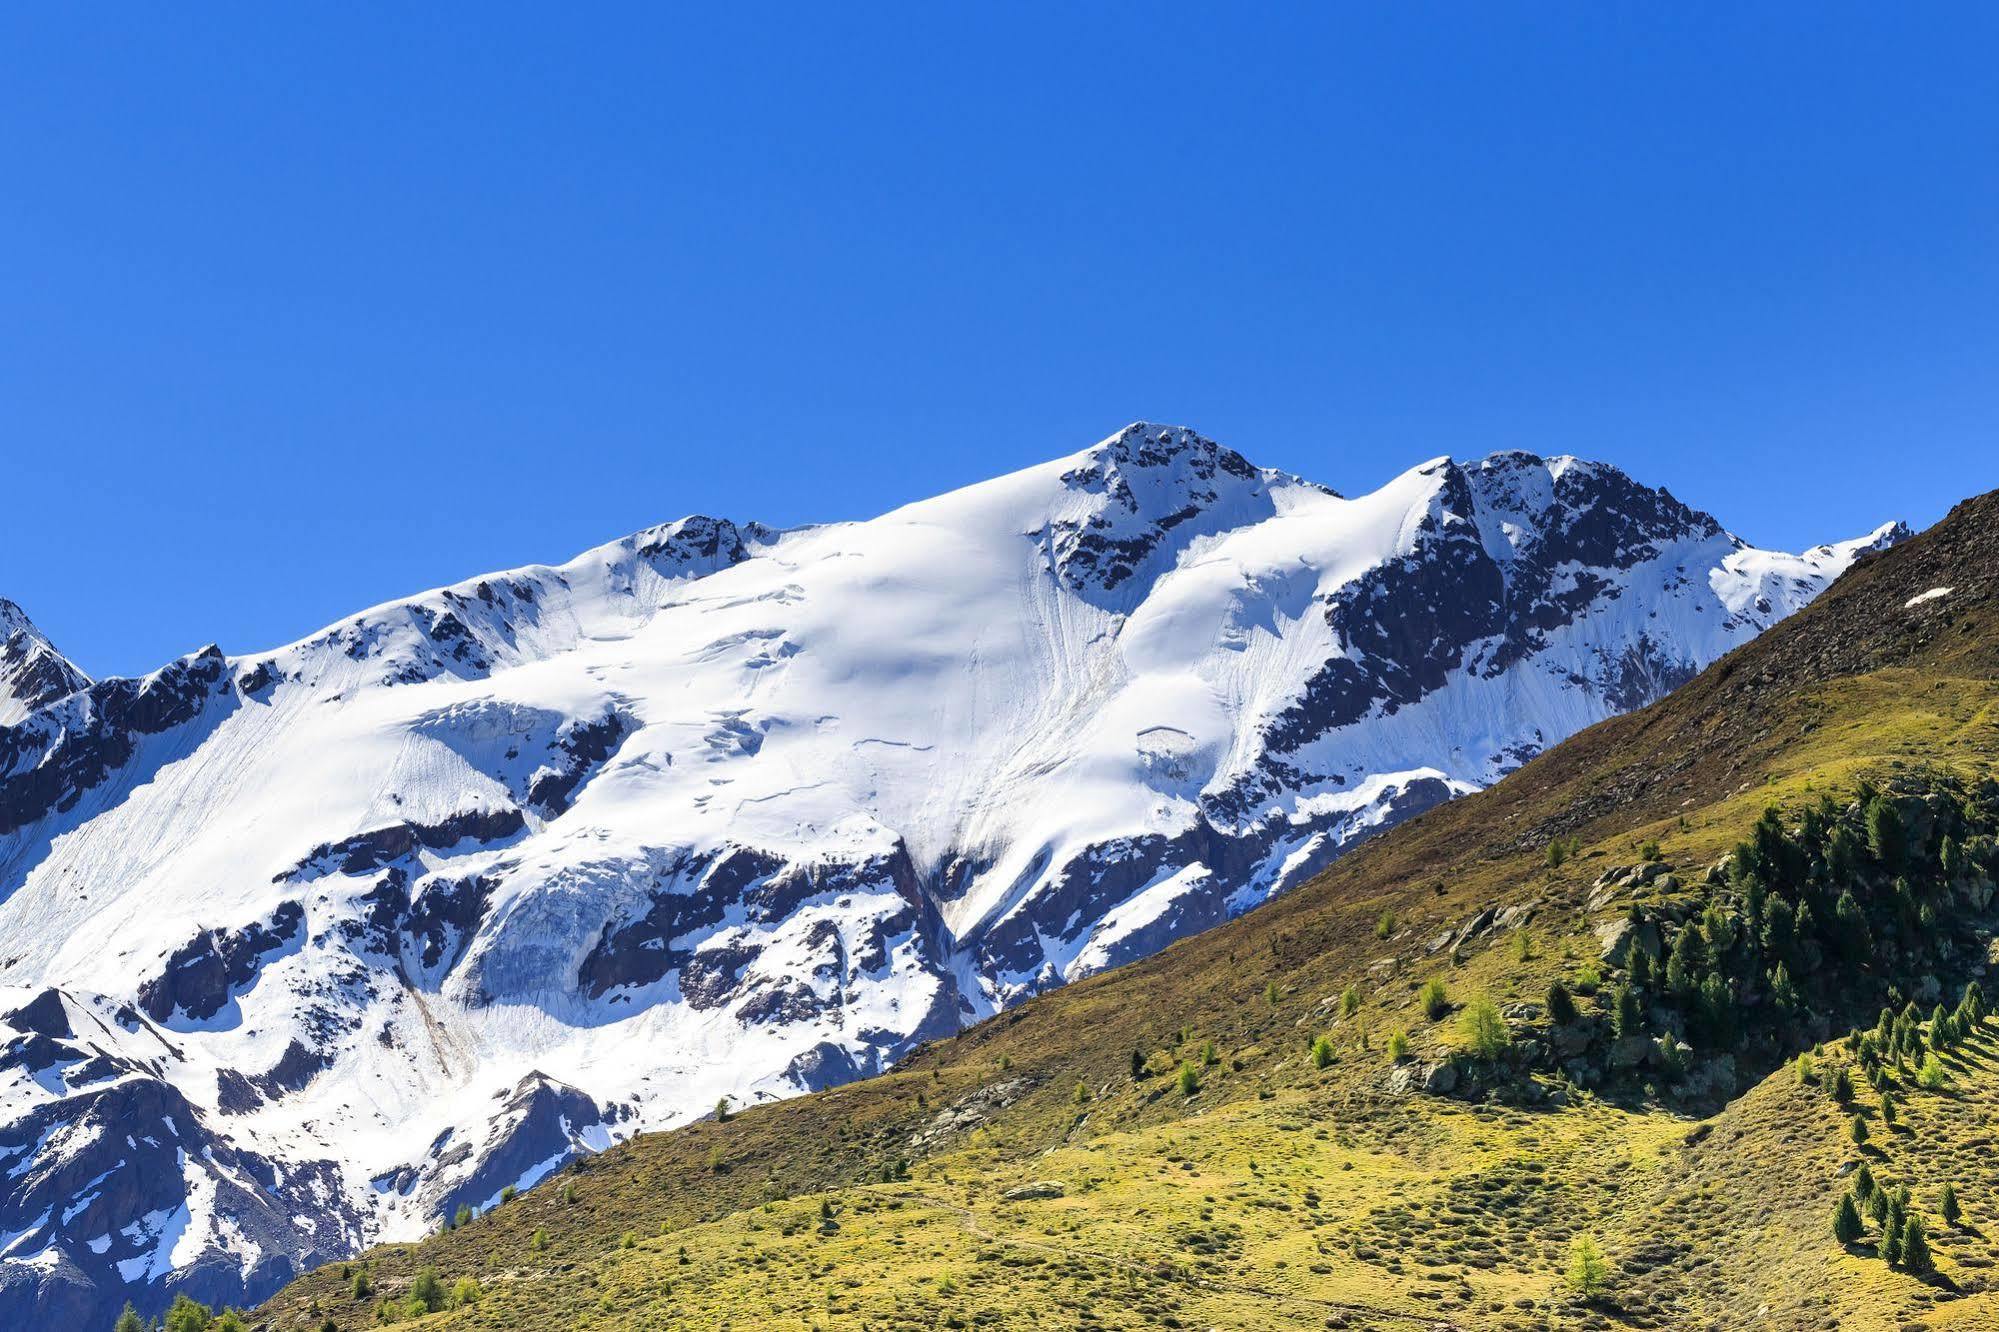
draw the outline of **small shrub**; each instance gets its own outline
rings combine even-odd
[[[1447,986],[1442,977],[1433,977],[1424,983],[1419,994],[1419,999],[1426,1014],[1433,1021],[1439,1019],[1450,1011],[1450,1003]]]
[[[1320,1035],[1314,1041],[1309,1050],[1314,1068],[1322,1070],[1330,1066],[1334,1061],[1334,1046],[1329,1036]]]
[[[1566,1275],[1569,1285],[1584,1296],[1592,1298],[1607,1288],[1611,1273],[1607,1258],[1593,1237],[1586,1233],[1576,1235],[1571,1244]]]
[[[1339,997],[1339,1007],[1342,1017],[1351,1017],[1358,1011],[1361,1005],[1360,993],[1355,985],[1349,984],[1342,991]]]
[[[1183,1063],[1180,1068],[1177,1079],[1177,1086],[1180,1093],[1184,1096],[1191,1096],[1199,1090],[1200,1085],[1198,1076],[1193,1065],[1189,1063]]]
[[[1917,1085],[1927,1091],[1940,1092],[1950,1087],[1950,1079],[1947,1071],[1934,1052],[1926,1055],[1916,1075]]]
[[[435,1312],[443,1308],[448,1296],[441,1279],[435,1268],[425,1267],[418,1272],[410,1287],[409,1302],[413,1312],[420,1306],[422,1312]]]
[[[452,1288],[451,1297],[451,1305],[455,1308],[462,1308],[477,1305],[484,1292],[476,1280],[468,1276],[457,1281]]]
[[[541,1253],[547,1249],[549,1240],[548,1231],[544,1228],[537,1228],[533,1233],[530,1243],[531,1252]]]
[[[1408,1057],[1410,1048],[1410,1040],[1405,1030],[1398,1028],[1391,1032],[1388,1041],[1388,1052],[1392,1061],[1400,1062]]]
[[[1510,1035],[1496,1004],[1489,997],[1479,996],[1470,1001],[1459,1016],[1460,1035],[1467,1051],[1479,1058],[1492,1059],[1501,1056],[1510,1046]]]
[[[1647,840],[1640,845],[1638,852],[1641,861],[1648,862],[1657,862],[1663,858],[1662,848],[1658,840]]]
[[[1375,933],[1378,940],[1388,940],[1395,931],[1397,920],[1395,912],[1391,909],[1384,909],[1377,918]]]

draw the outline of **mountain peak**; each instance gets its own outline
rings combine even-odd
[[[0,597],[0,725],[12,725],[45,705],[89,686],[91,679],[59,652],[16,602]]]

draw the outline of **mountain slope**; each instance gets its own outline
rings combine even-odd
[[[1147,960],[1061,989],[917,1053],[891,1075],[623,1144],[458,1230],[308,1277],[258,1312],[257,1327],[362,1326],[405,1307],[419,1270],[475,1283],[476,1304],[443,1300],[424,1327],[874,1326],[1323,1327],[1971,1328],[1998,1322],[1999,1173],[1988,1147],[1999,1087],[1999,1022],[1950,1010],[1957,983],[1990,975],[1999,840],[1999,492],[1963,504],[1933,530],[1854,569],[1817,603],[1647,710],[1591,728],[1488,789],[1377,837],[1292,894]],[[1934,1273],[1874,1256],[1877,1220],[1844,1246],[1831,1233],[1836,1202],[1861,1191],[1861,1164],[1886,1201],[1924,1219]],[[1713,956],[1756,958],[1727,997],[1728,1025],[1693,1029],[1664,962],[1697,925]],[[1585,1298],[1563,1282],[1579,1235],[1608,1252],[1607,1288]],[[1510,1044],[1496,1059],[1469,1050],[1466,1019],[1491,995]],[[1624,986],[1645,997],[1633,1061],[1612,1022]],[[1458,1011],[1432,1017],[1419,986],[1442,977]],[[1575,987],[1577,1019],[1551,1017],[1553,980]],[[1636,970],[1634,937],[1663,969]]]
[[[131,1295],[153,1308],[179,1287],[212,1301],[254,1297],[286,1272],[380,1237],[409,1236],[637,1131],[865,1075],[999,1007],[1144,955],[1300,883],[1362,837],[1494,780],[1564,735],[1651,699],[1807,602],[1862,551],[1894,543],[1900,528],[1795,557],[1750,549],[1709,518],[1600,464],[1506,453],[1466,465],[1439,458],[1355,499],[1264,468],[1185,430],[1140,424],[1080,453],[863,522],[785,531],[692,517],[583,554],[376,607],[278,651],[235,659],[209,647],[145,677],[52,692],[0,735],[0,967],[15,1052],[0,1093],[0,1145],[20,1166],[0,1193],[0,1312],[80,1320]]]

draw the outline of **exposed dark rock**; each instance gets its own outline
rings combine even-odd
[[[45,707],[14,727],[0,727],[0,837],[12,833],[52,812],[66,812],[131,760],[137,737],[162,733],[193,721],[211,701],[227,694],[226,660],[212,645],[145,678],[104,680]]]
[[[168,959],[160,975],[140,983],[138,994],[140,1008],[155,1022],[166,1022],[177,1010],[197,1022],[213,1016],[229,1002],[232,992],[253,982],[265,956],[297,939],[304,920],[303,906],[296,902],[282,903],[266,923],[254,923],[238,931],[206,930],[175,951]]]
[[[519,834],[525,828],[525,818],[518,808],[506,807],[497,809],[463,811],[431,824],[400,822],[316,846],[296,867],[277,877],[277,881],[298,880],[331,871],[347,874],[365,874],[410,856],[421,847],[441,852],[468,840],[482,844],[501,843]]]

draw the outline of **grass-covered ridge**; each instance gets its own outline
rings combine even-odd
[[[352,1331],[424,1306],[421,1328],[1386,1327],[1967,1327],[1999,1325],[1999,1022],[1959,1006],[1988,959],[1995,771],[1999,771],[1999,500],[1985,496],[1912,543],[1863,564],[1816,604],[1653,708],[1579,735],[1498,786],[1388,833],[1283,900],[1141,963],[1053,993],[918,1054],[890,1076],[642,1139],[593,1159],[457,1230],[304,1277],[251,1317],[252,1326]],[[1933,1273],[1882,1260],[1875,1196],[1919,1222]],[[1874,836],[1886,807],[1904,834],[1899,856]],[[1834,1235],[1845,1198],[1862,1226],[1849,1244]]]

